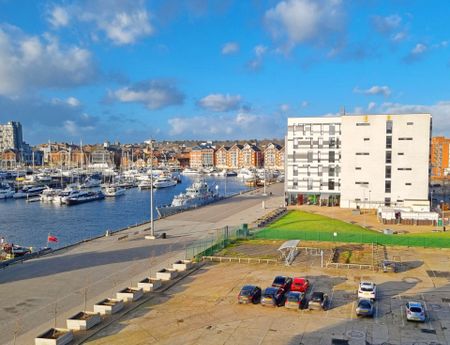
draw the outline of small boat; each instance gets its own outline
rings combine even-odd
[[[168,176],[162,176],[158,178],[153,182],[153,187],[156,188],[164,188],[174,186],[177,184],[177,181],[172,178]]]
[[[6,183],[2,183],[1,185],[0,183],[0,199],[6,199],[11,198],[13,197],[15,193],[13,189],[7,184]]]
[[[23,198],[27,198],[40,195],[47,187],[43,187],[41,186],[39,187],[27,187],[29,188],[24,187],[24,188],[13,195],[13,198],[18,199]]]
[[[81,186],[83,188],[95,188],[100,187],[102,180],[95,176],[89,176]]]
[[[76,189],[68,187],[62,191],[56,196],[54,196],[53,201],[53,203],[62,205],[67,203],[67,199],[70,197],[75,197],[79,195],[80,193],[84,193],[84,192],[78,189]]]
[[[125,194],[125,189],[117,185],[110,185],[105,188],[104,193],[105,197],[117,197]]]
[[[208,187],[208,184],[204,181],[199,180],[199,181],[194,182],[191,186],[187,188],[185,193],[174,196],[171,205],[162,206],[156,208],[158,213],[160,217],[163,217],[171,215],[187,210],[209,204],[216,201],[221,199],[219,195]]]
[[[255,173],[248,169],[244,168],[245,169],[241,169],[237,175],[237,177],[244,180],[248,180],[255,179]]]
[[[78,195],[69,197],[67,198],[66,203],[68,205],[75,205],[88,202],[104,199],[105,195],[100,191],[91,191],[87,192],[80,192]]]
[[[202,173],[199,171],[194,169],[188,168],[184,169],[181,173],[183,175],[199,175]]]
[[[40,196],[40,201],[43,202],[49,203],[54,201],[55,197],[57,197],[61,191],[60,189],[46,188],[47,189],[43,190],[41,195]]]
[[[138,185],[138,188],[141,190],[146,189],[150,189],[152,185],[150,180],[145,180],[141,181]]]

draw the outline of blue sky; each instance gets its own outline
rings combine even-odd
[[[126,0],[52,1],[0,0],[0,122],[19,120],[23,123],[25,140],[33,144],[50,140],[94,142],[110,141],[139,142],[151,137],[159,139],[243,139],[283,137],[286,130],[286,118],[290,116],[325,116],[339,113],[345,107],[346,113],[403,113],[430,112],[433,116],[433,133],[450,136],[450,10],[447,0],[426,1],[262,0],[243,1],[229,0],[204,1],[200,0],[130,1]]]

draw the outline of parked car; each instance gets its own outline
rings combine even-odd
[[[292,282],[292,278],[285,276],[276,276],[272,284],[272,287],[275,287],[282,288],[285,292],[290,290]]]
[[[370,299],[375,300],[376,298],[377,292],[377,288],[375,283],[371,282],[360,282],[358,292],[358,298],[361,299]]]
[[[325,310],[329,307],[328,302],[328,297],[325,293],[321,292],[313,292],[310,299],[308,303],[308,308],[311,310],[316,309],[314,310],[320,309]]]
[[[396,271],[397,273],[397,266],[395,262],[391,261],[388,261],[386,260],[382,262],[382,268],[384,273],[391,272],[395,273]]]
[[[425,310],[421,302],[418,302],[410,301],[406,303],[406,317],[408,321],[415,321],[424,322],[426,321],[426,317]]]
[[[259,302],[261,298],[261,288],[257,286],[250,285],[246,285],[244,286],[243,286],[238,296],[238,303],[241,304],[253,303],[254,304],[259,303]]]
[[[305,293],[296,291],[291,291],[286,295],[285,307],[291,309],[304,309],[307,303]]]
[[[359,316],[364,316],[373,317],[375,309],[373,300],[369,299],[359,299],[356,309],[356,315]]]
[[[285,292],[282,288],[274,287],[269,287],[264,290],[264,291],[261,298],[261,305],[266,306],[273,306],[273,307],[282,305]]]
[[[304,278],[294,278],[291,285],[291,291],[306,292],[309,288],[309,280],[308,280]]]

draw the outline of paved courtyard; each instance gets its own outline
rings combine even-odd
[[[124,318],[101,331],[86,343],[90,345],[123,344],[280,344],[366,345],[370,344],[433,345],[450,343],[450,301],[449,268],[450,250],[423,250],[414,248],[414,252],[407,248],[389,248],[389,256],[395,254],[402,259],[404,266],[400,273],[388,273],[353,270],[322,269],[313,257],[310,265],[295,265],[288,267],[281,265],[250,264],[207,264],[163,293],[155,293],[155,297]],[[250,283],[264,288],[270,285],[274,275],[306,276],[312,283],[312,291],[322,291],[328,294],[331,300],[331,308],[326,311],[288,310],[283,307],[270,308],[259,305],[237,305],[237,295],[242,285]],[[359,318],[355,316],[356,291],[360,279],[369,279],[377,283],[380,294],[376,304],[375,318]],[[426,323],[412,323],[405,320],[405,305],[408,300],[418,300],[423,302],[429,317]]]

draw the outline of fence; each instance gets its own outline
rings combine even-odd
[[[210,238],[196,241],[186,248],[186,252],[185,255],[186,259],[199,259],[203,256],[210,256],[219,251],[223,249],[227,246],[234,241],[238,239],[246,239],[249,235],[247,226],[248,225],[244,224],[240,227],[231,228],[227,226],[223,228],[216,230],[215,236]]]
[[[446,248],[450,248],[450,232],[445,232],[426,234],[396,234],[388,235],[381,233],[350,233],[340,232],[338,228],[333,232],[326,232],[302,230],[264,229],[254,233],[254,238],[261,239],[272,239],[285,240],[298,239],[306,241],[340,242],[361,243],[372,243],[390,246],[410,246],[423,247]]]
[[[233,257],[210,256],[204,256],[203,255],[202,260],[206,261],[217,262],[227,262],[248,263],[246,264],[256,263],[260,264],[262,263],[271,264],[275,264],[279,262],[278,260],[274,259],[249,258]]]

